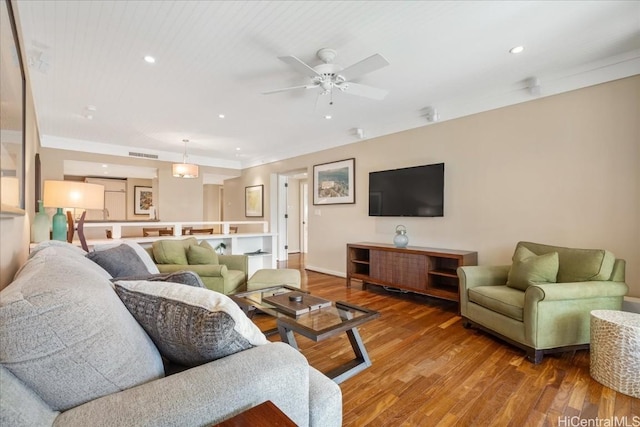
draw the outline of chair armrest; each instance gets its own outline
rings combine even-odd
[[[213,264],[191,265],[158,264],[158,269],[163,273],[168,273],[180,271],[185,269],[196,273],[201,277],[226,277],[228,273],[228,270],[226,266],[221,264]]]
[[[218,255],[218,259],[220,264],[226,265],[229,270],[234,270],[241,271],[247,275],[248,273],[248,255]]]
[[[554,283],[546,284],[537,284],[528,287],[525,293],[525,305],[542,301],[557,301],[587,299],[607,297],[621,297],[627,294],[628,290],[628,286],[623,282],[601,281],[588,281],[586,282]]]
[[[588,344],[590,339],[589,333],[590,311],[600,309],[620,310],[622,304],[623,296],[629,291],[627,285],[623,282],[601,281],[539,284],[529,286],[525,292],[525,298],[523,310],[523,320],[525,336],[528,345],[537,348],[553,348],[563,346]]]
[[[468,266],[458,267],[457,271],[460,281],[460,289],[468,289],[479,286],[490,286],[505,285],[507,281],[510,265],[502,265],[500,266]]]
[[[509,264],[504,266],[468,266],[458,267],[457,272],[459,279],[459,295],[460,313],[466,317],[468,313],[468,289],[480,286],[492,286],[505,285],[507,280],[508,274],[510,268]]]
[[[284,343],[270,343],[255,347],[185,371],[91,401],[60,414],[55,421],[54,426],[136,426],[185,425],[195,426],[216,424],[269,399],[298,425],[309,425],[309,366],[305,358],[297,351]]]

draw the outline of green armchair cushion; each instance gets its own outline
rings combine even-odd
[[[514,254],[512,261],[513,261],[508,277],[507,286],[524,291],[532,284],[539,283],[555,283],[559,267],[559,257],[557,252],[551,252],[541,255],[537,255],[523,246],[518,246]]]
[[[189,265],[199,265],[212,264],[217,265],[219,262],[218,257],[215,251],[207,242],[203,240],[199,245],[192,245],[188,248],[186,253],[187,259]]]
[[[468,294],[469,301],[473,302],[492,311],[497,312],[503,315],[519,321],[523,321],[523,311],[525,299],[525,292],[506,286],[481,286],[469,289]]]
[[[551,252],[557,252],[559,259],[559,266],[557,278],[558,283],[590,281],[609,281],[611,278],[616,257],[609,251],[598,249],[584,249],[560,247],[529,242],[519,242],[517,247],[525,247],[538,256]]]
[[[152,245],[154,258],[157,264],[167,264],[188,265],[188,262],[184,244],[179,240],[159,240],[152,243]]]

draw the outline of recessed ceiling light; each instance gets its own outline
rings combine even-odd
[[[97,111],[97,107],[93,105],[88,105],[86,108],[86,110],[94,112]]]
[[[241,149],[242,148],[238,147],[237,146],[236,151],[240,151]]]
[[[106,164],[102,164],[103,169],[104,168],[107,168],[109,166]]]
[[[513,54],[518,54],[523,52],[524,50],[524,46],[517,46],[510,49],[509,52]]]
[[[220,114],[217,116],[221,119],[224,119],[225,117],[225,115],[224,114]]]
[[[325,115],[324,118],[328,120],[329,120],[333,117],[330,115]]]
[[[144,60],[148,63],[155,63],[155,58],[149,55],[148,55],[144,57]]]

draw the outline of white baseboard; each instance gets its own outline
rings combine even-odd
[[[346,274],[342,272],[330,270],[314,266],[309,265],[305,265],[305,269],[317,272],[331,275],[339,277],[346,278]]]
[[[622,309],[624,311],[638,313],[640,313],[640,298],[632,297],[627,297],[629,296],[625,297],[624,298]]]

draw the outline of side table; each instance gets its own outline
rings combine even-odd
[[[274,404],[270,401],[266,401],[216,425],[213,427],[296,427],[296,424],[288,417]]]
[[[591,340],[590,351],[590,375],[597,381],[606,386],[619,392],[633,397],[640,398],[640,314],[628,312],[611,310],[591,310],[590,327]]]

